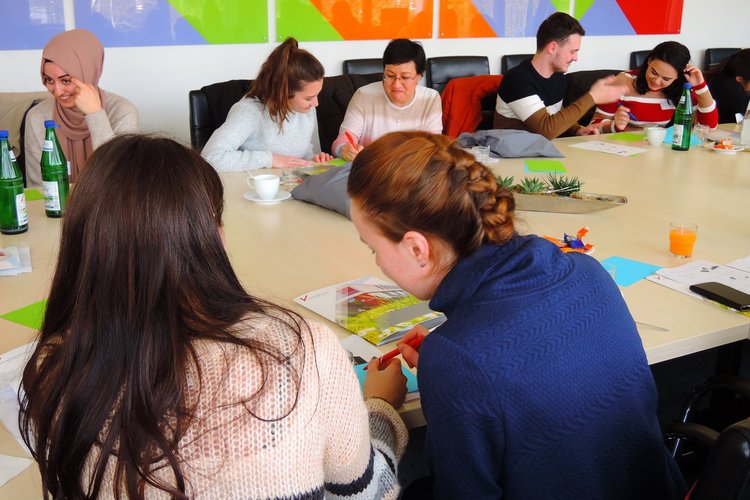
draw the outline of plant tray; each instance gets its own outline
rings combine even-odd
[[[569,197],[561,196],[554,194],[538,194],[534,195],[514,193],[516,205],[516,210],[559,213],[574,213],[572,214],[595,212],[621,206],[627,203],[627,198],[619,195],[614,195],[578,192]]]

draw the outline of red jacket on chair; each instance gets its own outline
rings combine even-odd
[[[463,132],[475,132],[477,127],[482,122],[482,111],[481,104],[482,98],[491,93],[496,93],[503,75],[479,75],[470,77],[454,78],[449,80],[441,95],[443,112],[443,133],[456,138]]]

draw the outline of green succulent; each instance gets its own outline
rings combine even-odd
[[[524,178],[517,186],[520,192],[526,194],[533,194],[542,193],[548,190],[548,186],[542,179],[535,177],[531,178]]]
[[[557,176],[556,174],[550,174],[546,179],[553,192],[561,196],[570,196],[572,193],[580,191],[583,183],[576,177]]]
[[[509,190],[513,189],[514,183],[514,176],[510,176],[506,177],[498,176],[497,180],[499,185]]]

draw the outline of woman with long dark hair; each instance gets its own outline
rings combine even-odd
[[[290,37],[272,51],[264,63],[246,96],[232,106],[225,121],[213,134],[202,150],[202,154],[218,171],[238,171],[268,167],[301,167],[314,162],[324,162],[334,158],[326,153],[313,153],[312,136],[317,130],[316,108],[318,104],[317,97],[323,87],[324,67],[311,53],[299,47],[297,40]]]
[[[737,123],[745,116],[750,100],[750,49],[742,49],[722,61],[718,68],[708,78],[709,85],[717,103],[720,123]]]
[[[657,45],[647,57],[639,70],[621,73],[615,78],[615,83],[627,86],[628,91],[617,101],[611,103],[598,105],[591,124],[599,126],[602,132],[612,132],[634,129],[638,130],[647,125],[661,125],[666,126],[672,123],[675,109],[678,104],[686,82],[692,85],[691,94],[696,123],[701,123],[714,128],[718,123],[718,115],[715,102],[707,85],[701,70],[690,62],[690,51],[683,45],[674,41],[666,41]]]
[[[395,467],[406,443],[406,430],[394,408],[402,403],[406,385],[398,363],[370,364],[364,402],[347,355],[330,329],[246,293],[233,270],[222,242],[223,187],[217,172],[195,152],[169,139],[144,136],[119,136],[97,149],[72,192],[63,225],[60,251],[38,344],[23,373],[20,423],[23,436],[39,466],[46,498],[145,497],[159,492],[174,498],[320,498],[329,493],[344,498],[396,497],[398,490]]]

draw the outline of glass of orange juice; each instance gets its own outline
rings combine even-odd
[[[669,251],[672,256],[680,258],[688,258],[692,256],[693,249],[697,236],[697,225],[693,223],[673,222],[670,225],[669,239],[670,243]]]

